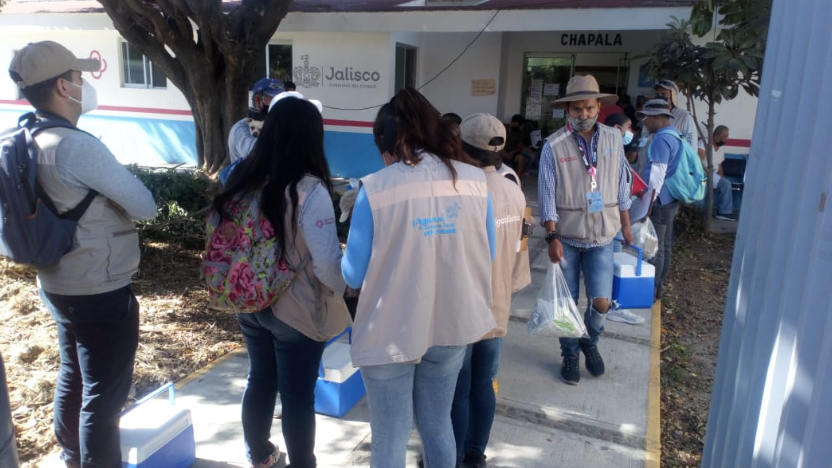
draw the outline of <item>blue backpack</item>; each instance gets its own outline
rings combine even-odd
[[[706,177],[697,151],[674,129],[665,129],[656,134],[668,133],[678,137],[680,141],[680,148],[677,165],[674,174],[665,179],[664,184],[673,198],[683,203],[693,203],[701,200],[705,197],[706,183]],[[648,158],[652,160],[651,147],[648,147]]]
[[[19,118],[17,127],[0,132],[0,254],[17,263],[43,268],[56,264],[72,247],[77,223],[98,193],[91,190],[76,207],[64,213],[60,213],[40,185],[36,178],[39,149],[33,136],[46,128],[63,127],[80,131],[66,120],[55,118],[44,118],[28,113]]]

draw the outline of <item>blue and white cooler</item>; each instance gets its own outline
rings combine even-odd
[[[643,309],[652,307],[655,281],[655,267],[643,261],[643,250],[636,246],[631,246],[637,253],[637,257],[625,252],[614,252],[614,274],[612,299],[617,302],[620,308],[629,309]]]
[[[361,375],[360,370],[352,366],[350,352],[351,328],[347,328],[342,334],[329,341],[324,351],[315,390],[315,409],[318,413],[341,418],[365,395],[365,389]],[[344,334],[350,339],[347,343],[343,341]]]
[[[120,424],[122,459],[122,468],[187,468],[195,462],[195,443],[193,426],[190,410],[175,406],[175,399],[173,383],[168,383],[147,396],[123,413]],[[154,399],[166,391],[170,392],[168,401]]]

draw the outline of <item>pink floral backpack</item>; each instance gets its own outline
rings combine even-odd
[[[295,270],[278,256],[279,252],[272,224],[264,215],[260,207],[262,191],[258,190],[228,203],[225,207],[230,218],[222,219],[216,210],[211,210],[207,216],[206,237],[206,249],[203,255],[202,272],[206,282],[209,295],[209,308],[229,312],[257,312],[274,304],[308,262],[309,256]]]

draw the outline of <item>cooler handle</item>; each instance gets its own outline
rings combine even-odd
[[[175,388],[173,382],[168,382],[136,402],[136,403],[122,413],[122,416],[127,415],[126,414],[152,399],[157,397],[162,394],[166,391],[168,391],[168,396],[169,402],[172,406],[175,405]]]
[[[629,247],[637,251],[637,263],[635,272],[636,276],[641,276],[642,272],[643,249],[637,246],[633,245],[629,246]]]
[[[637,253],[637,263],[635,272],[636,276],[641,276],[642,270],[643,249],[635,245],[627,245],[627,247],[634,249]],[[616,237],[614,240],[619,241],[623,243],[624,239]]]

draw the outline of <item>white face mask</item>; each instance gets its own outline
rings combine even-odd
[[[82,96],[80,101],[69,96],[68,98],[74,102],[80,104],[81,108],[81,115],[85,114],[97,108],[98,105],[97,100],[97,95],[96,91],[87,81],[82,79],[82,86],[67,80],[67,82],[77,87],[82,88]]]
[[[632,141],[634,137],[634,133],[628,130],[625,130],[624,134],[622,137],[622,143],[625,145],[629,145]]]

